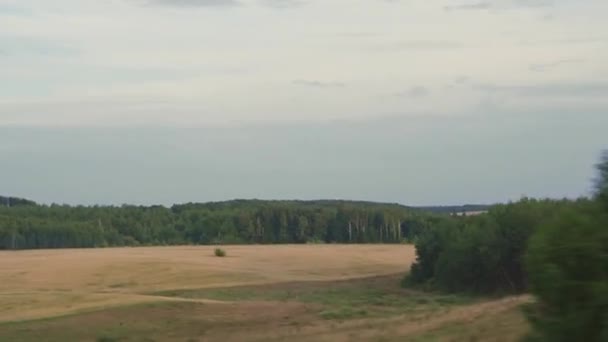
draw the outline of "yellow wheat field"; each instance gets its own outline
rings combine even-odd
[[[206,246],[87,249],[71,249],[0,252],[0,322],[30,319],[61,315],[86,309],[91,309],[142,302],[159,301],[159,297],[146,295],[151,292],[169,289],[194,288],[271,283],[287,281],[332,280],[396,273],[405,273],[415,258],[414,247],[407,245],[280,245],[276,246],[225,246],[228,257],[220,258],[213,256],[213,247]]]

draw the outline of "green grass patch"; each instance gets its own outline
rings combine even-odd
[[[364,317],[368,315],[368,311],[364,309],[356,309],[352,307],[344,307],[342,308],[334,309],[330,309],[322,311],[319,314],[322,318],[327,319],[344,320],[348,319]]]
[[[306,282],[277,284],[262,286],[243,286],[222,288],[164,291],[153,294],[158,295],[194,299],[207,299],[236,302],[245,301],[265,301],[298,302],[318,305],[320,309],[319,315],[326,319],[348,319],[352,318],[385,316],[417,311],[431,311],[454,305],[463,305],[473,302],[472,298],[462,296],[437,294],[401,289],[398,281],[391,278],[383,279],[377,278],[366,280],[358,280],[335,282]]]

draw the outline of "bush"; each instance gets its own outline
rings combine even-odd
[[[96,342],[115,342],[119,340],[120,339],[109,336],[104,335],[99,337],[96,340]]]
[[[312,238],[308,238],[306,242],[308,244],[325,244],[325,241],[316,237],[310,237]]]
[[[225,257],[226,255],[226,254],[225,250],[224,250],[220,248],[216,248],[214,251],[215,256],[220,257]]]

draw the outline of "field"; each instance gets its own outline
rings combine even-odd
[[[213,247],[162,247],[47,250],[0,252],[0,341],[313,341],[515,341],[528,329],[519,307],[528,301],[527,297],[480,299],[420,292],[400,288],[399,282],[415,258],[414,247],[407,245],[282,245],[278,246],[226,246],[227,257],[214,257]]]

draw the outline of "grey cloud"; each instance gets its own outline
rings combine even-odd
[[[450,49],[463,47],[463,45],[457,42],[449,41],[411,41],[409,42],[405,42],[398,44],[398,47],[404,49],[411,49],[415,50],[419,49],[421,50]]]
[[[266,6],[273,8],[280,9],[286,9],[298,7],[304,5],[304,1],[300,0],[261,0],[259,1],[261,5]]]
[[[426,87],[422,86],[414,86],[407,90],[407,91],[395,94],[396,96],[405,97],[413,99],[420,98],[428,96],[430,92]]]
[[[362,38],[377,37],[385,35],[377,32],[341,32],[343,33],[338,33],[337,36],[351,38]]]
[[[598,44],[596,43],[604,44],[608,43],[608,37],[572,37],[568,38],[547,40],[534,40],[520,41],[518,45],[523,46],[531,46],[554,45],[560,45],[583,44]]]
[[[31,10],[26,8],[8,4],[0,4],[0,15],[17,16],[24,16],[31,15],[32,11]]]
[[[410,98],[418,98],[427,96],[429,93],[428,89],[422,86],[414,86],[416,87],[412,87],[407,93]]]
[[[149,0],[148,4],[153,5],[167,6],[182,7],[228,7],[240,5],[240,2],[236,0]]]
[[[458,84],[462,84],[468,82],[470,78],[467,76],[459,76],[454,79],[454,83]]]
[[[35,37],[16,35],[4,35],[0,34],[0,47],[1,45],[0,54],[9,55],[72,55],[78,53],[79,49],[75,45],[64,42]]]
[[[330,88],[343,87],[347,86],[344,83],[340,82],[327,82],[315,80],[293,80],[292,84],[300,86],[304,86],[322,88]]]
[[[468,3],[457,5],[452,5],[446,6],[443,8],[447,11],[470,10],[492,10],[507,9],[526,8],[549,7],[555,5],[554,0],[492,0],[486,1],[472,3]]]
[[[491,93],[501,93],[514,94],[518,96],[539,97],[552,97],[556,96],[563,97],[571,97],[575,96],[586,97],[608,97],[608,83],[574,83],[572,84],[555,84],[533,85],[506,85],[484,84],[474,85],[473,88],[480,91]]]
[[[409,50],[414,51],[418,50],[423,51],[435,51],[448,50],[464,48],[466,46],[456,41],[445,41],[423,40],[419,40],[415,41],[404,41],[391,43],[379,44],[372,46],[373,51],[390,51]]]
[[[552,14],[545,14],[542,18],[542,20],[547,21],[551,21],[555,19],[555,16]]]
[[[550,7],[555,5],[555,0],[512,0],[510,1],[513,6],[522,7]]]
[[[488,2],[478,2],[480,3],[475,3],[460,5],[454,5],[446,6],[443,8],[447,11],[460,10],[483,10],[492,8],[492,4]]]
[[[419,50],[417,49],[423,50],[448,49],[452,49],[462,47],[462,44],[456,42],[448,41],[426,41],[420,40],[422,41],[416,41],[406,42],[398,44],[400,48],[406,49]]]
[[[449,83],[444,85],[444,88],[448,89],[452,89],[457,86],[464,86],[466,83],[470,81],[470,77],[462,75],[457,77],[456,77]]]
[[[546,63],[542,63],[534,64],[530,65],[529,69],[532,71],[539,72],[543,72],[563,65],[581,63],[584,61],[580,59],[563,59],[565,60],[560,60],[552,62]]]
[[[233,7],[242,5],[241,0],[148,0],[148,4],[153,5],[180,7]],[[258,0],[258,4],[264,6],[277,9],[286,9],[298,7],[304,4],[304,0]]]

